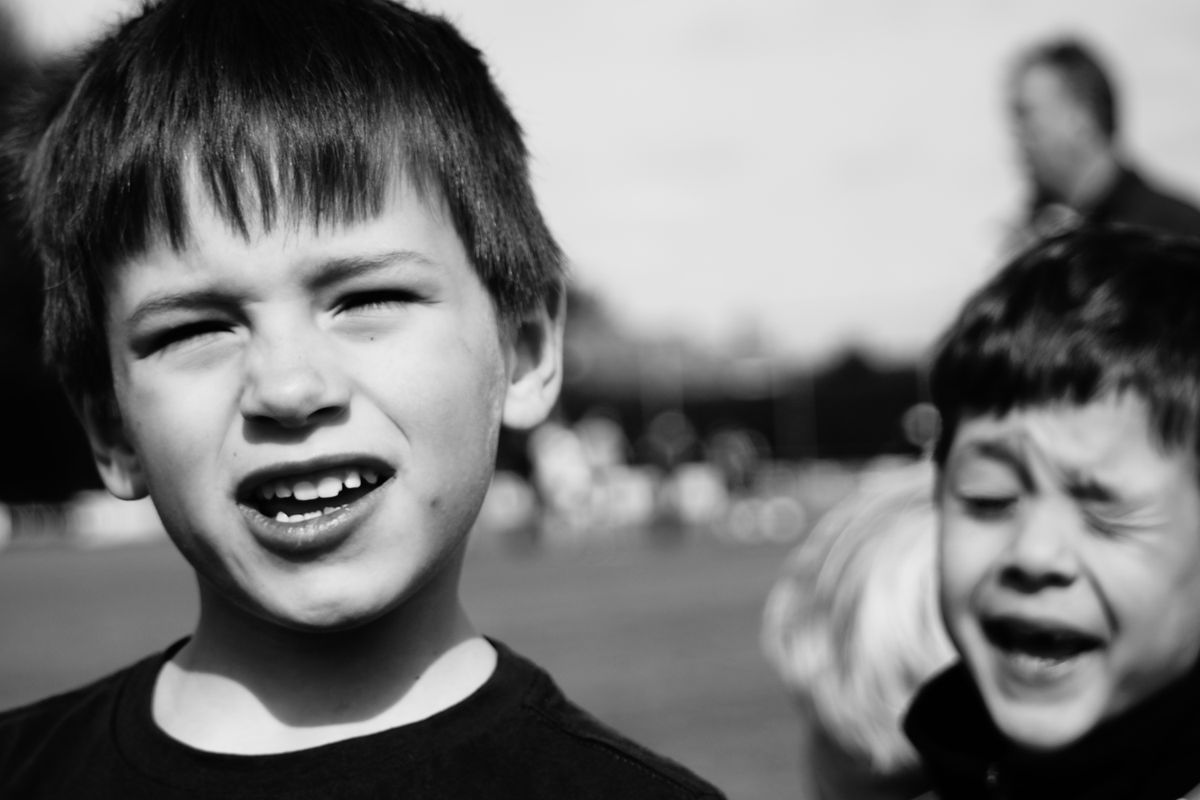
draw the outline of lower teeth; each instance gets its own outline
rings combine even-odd
[[[1062,667],[1074,661],[1076,654],[1071,656],[1051,656],[1039,655],[1026,652],[1010,652],[1009,657],[1022,668],[1039,671],[1049,670]]]
[[[325,509],[302,513],[293,515],[289,515],[280,510],[275,516],[274,520],[285,523],[297,523],[316,519],[333,510],[332,508],[325,508]]]

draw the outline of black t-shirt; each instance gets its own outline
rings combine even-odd
[[[226,755],[196,750],[169,737],[152,721],[151,704],[156,674],[181,643],[166,652],[150,657],[86,687],[0,714],[0,798],[108,798],[135,799],[210,798],[233,800],[272,798],[500,798],[589,800],[593,798],[669,799],[722,797],[721,793],[677,764],[648,751],[611,730],[568,701],[545,672],[497,642],[497,669],[484,685],[460,704],[419,722],[306,750],[263,756]]]
[[[1200,665],[1189,674],[1124,713],[1103,722],[1068,747],[1044,754],[1019,751],[1006,741],[991,720],[983,700],[966,667],[960,662],[922,686],[905,717],[904,730],[918,751],[941,800],[1074,800],[1175,800],[1185,795],[1196,797],[1200,775]]]
[[[1175,236],[1200,237],[1200,210],[1189,202],[1152,184],[1131,168],[1121,167],[1110,186],[1098,197],[1085,207],[1073,208],[1044,192],[1036,192],[1030,203],[1028,224],[1037,237],[1051,236],[1080,226],[1112,225],[1135,226]]]

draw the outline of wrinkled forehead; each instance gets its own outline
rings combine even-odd
[[[1008,453],[1011,457],[1024,461],[1039,460],[1067,467],[1122,463],[1133,454],[1193,458],[1191,441],[1167,441],[1154,423],[1149,404],[1139,392],[1130,389],[1107,391],[1087,401],[1060,400],[1014,406],[1004,411],[966,413],[960,419],[950,448],[949,461],[963,453]]]

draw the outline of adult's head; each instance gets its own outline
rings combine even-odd
[[[1098,158],[1112,157],[1119,126],[1117,99],[1113,85],[1099,58],[1088,46],[1075,39],[1061,39],[1034,46],[1020,55],[1013,69],[1009,88],[1012,118],[1018,145],[1031,179],[1039,190],[1062,199],[1069,199],[1079,179]]]

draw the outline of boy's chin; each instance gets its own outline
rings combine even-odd
[[[1049,753],[1067,747],[1077,741],[1093,727],[1091,724],[1078,724],[1060,716],[1047,719],[1044,715],[1039,719],[1032,715],[1000,715],[996,720],[997,726],[1007,739],[1023,750],[1038,753]]]
[[[312,610],[302,610],[292,611],[283,616],[276,616],[271,620],[278,626],[302,634],[331,634],[351,631],[368,626],[377,620],[387,615],[387,608],[361,607],[348,604]]]
[[[1004,737],[1021,749],[1033,752],[1049,752],[1069,746],[1087,734],[1106,716],[1111,697],[1105,648],[1095,647],[1066,657],[1004,649],[985,642],[974,642],[978,647],[965,649],[964,657],[992,720]]]
[[[282,631],[289,631],[299,634],[330,634],[350,631],[369,625],[376,620],[386,615],[388,609],[350,603],[342,603],[313,608],[296,607],[283,609],[277,609],[268,607],[255,609],[253,613],[262,621]]]
[[[1076,697],[1072,701],[1048,702],[1043,698],[1017,699],[993,696],[985,698],[989,712],[998,730],[1011,742],[1023,750],[1036,753],[1048,753],[1065,748],[1075,743],[1096,727],[1102,716],[1085,697]]]
[[[404,595],[398,592],[368,591],[360,582],[359,586],[342,587],[338,592],[311,591],[307,593],[262,591],[256,596],[244,598],[239,604],[241,611],[278,630],[302,634],[320,634],[346,632],[366,627],[386,616],[403,603]]]

